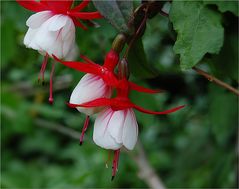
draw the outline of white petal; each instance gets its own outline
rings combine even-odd
[[[64,15],[58,14],[59,15],[54,15],[54,16],[50,18],[48,28],[49,31],[57,31],[64,27],[69,19],[72,20],[69,17]]]
[[[114,111],[110,108],[108,108],[100,113],[97,117],[95,121],[93,135],[93,139],[96,144],[101,147],[106,149],[110,149],[114,150],[119,149],[122,145],[122,143],[118,143],[111,135],[109,132],[109,127],[110,127],[109,123],[114,113]]]
[[[102,98],[104,97],[108,98],[110,97],[112,92],[111,87],[107,86],[103,80],[99,76],[91,74],[86,74],[86,75],[82,77],[82,78],[73,91],[70,98],[70,103],[76,104],[80,104],[86,102],[90,102],[88,101],[94,100],[98,98]],[[79,106],[78,111],[79,111],[84,113],[88,115],[91,115],[101,110],[103,108],[80,108]]]
[[[38,30],[29,28],[24,38],[24,45],[27,45],[25,46],[30,47],[30,45],[32,41],[32,40],[35,36],[37,32],[37,31]]]
[[[111,135],[116,141],[118,143],[122,143],[122,136],[123,128],[126,116],[126,112],[128,111],[121,110],[119,111],[115,111],[109,123],[109,127],[108,128]]]
[[[26,25],[32,29],[34,29],[38,28],[46,21],[50,18],[51,18],[53,14],[52,13],[51,11],[42,11],[37,13],[36,13],[29,17],[27,21],[26,20]]]
[[[71,47],[69,51],[65,57],[65,60],[70,61],[71,61],[75,60],[78,55],[80,52],[79,53],[79,48],[76,43],[75,45],[74,43],[73,47]]]
[[[72,46],[76,44],[74,44],[75,42],[75,28],[74,24],[72,20],[68,20],[67,24],[66,25],[62,30],[61,32],[62,37],[63,45],[62,49],[63,57],[66,57],[69,52],[70,51]],[[67,31],[67,32],[64,31],[68,30]]]
[[[124,124],[122,140],[123,140],[123,144],[127,149],[132,150],[134,147],[137,141],[138,133],[138,125],[136,120],[135,115],[132,109],[128,109],[126,119],[125,117],[125,122]]]

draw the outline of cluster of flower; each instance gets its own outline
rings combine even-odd
[[[87,115],[80,139],[80,145],[83,141],[84,134],[87,129],[89,121],[89,116],[98,113],[94,125],[93,139],[96,144],[103,148],[107,149],[114,150],[112,178],[114,178],[117,170],[120,148],[124,146],[127,150],[132,150],[137,142],[138,131],[138,127],[133,108],[144,113],[153,114],[167,114],[176,111],[184,107],[180,106],[163,112],[156,112],[145,109],[131,102],[128,96],[131,90],[148,93],[155,93],[160,91],[144,88],[132,82],[128,81],[128,75],[127,62],[124,58],[120,61],[119,52],[113,48],[108,52],[102,66],[95,63],[85,56],[81,55],[84,62],[78,62],[70,61],[78,49],[75,43],[75,26],[78,26],[85,30],[86,28],[79,19],[91,20],[92,19],[102,18],[99,12],[79,12],[88,5],[89,0],[83,0],[79,5],[72,8],[73,0],[63,1],[52,1],[42,0],[38,2],[33,0],[23,1],[17,0],[19,4],[28,9],[37,12],[28,19],[26,23],[29,28],[24,40],[24,44],[28,47],[37,50],[45,56],[40,73],[43,80],[48,57],[51,57],[66,66],[82,72],[86,73],[75,88],[70,98],[69,106]],[[52,92],[52,76],[50,82],[50,96],[49,101],[53,103]],[[116,96],[112,98],[113,90],[116,90]],[[117,66],[118,68],[118,74],[114,73]],[[52,74],[54,69],[54,63],[53,65]],[[60,59],[69,60],[64,61]]]

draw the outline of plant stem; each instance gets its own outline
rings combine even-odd
[[[147,19],[148,7],[147,5],[145,9],[144,8],[145,13],[144,17],[138,28],[136,32],[132,38],[132,39],[129,44],[124,55],[124,59],[125,58],[127,59],[129,51],[131,48],[137,37],[141,31],[143,27],[146,23]]]
[[[213,82],[218,85],[230,91],[238,96],[239,96],[239,91],[235,88],[234,88],[226,83],[213,76],[202,70],[196,67],[191,68],[196,71],[198,74],[203,76],[210,81]]]

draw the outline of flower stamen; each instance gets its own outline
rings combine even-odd
[[[49,56],[46,52],[46,55],[45,55],[42,63],[40,72],[38,76],[38,84],[42,78],[42,84],[44,84],[44,75],[45,71],[48,61]]]
[[[84,144],[83,143],[84,135],[88,127],[89,123],[89,118],[90,118],[87,114],[84,124],[80,138],[80,145]]]
[[[50,75],[50,79],[49,92],[49,103],[52,104],[53,104],[54,99],[53,98],[53,79],[55,66],[55,62],[53,62],[52,65],[52,67]]]

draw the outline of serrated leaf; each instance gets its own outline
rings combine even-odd
[[[236,1],[212,1],[204,0],[204,4],[212,4],[217,5],[219,11],[223,13],[228,11],[233,13],[233,14],[237,16],[239,15],[238,8],[238,2]]]
[[[157,76],[157,73],[152,66],[147,61],[147,60],[143,45],[141,38],[140,40],[137,40],[131,48],[129,52],[128,60],[129,62],[130,72],[135,76],[139,78],[144,78],[144,79],[148,78],[152,78]]]
[[[130,34],[133,32],[133,29],[130,25],[129,27],[129,22],[132,18],[133,10],[133,1],[119,1],[115,0],[107,1],[103,1],[93,0],[93,2],[96,8],[119,32]]]
[[[170,11],[170,19],[173,24],[174,28],[178,34],[176,44],[175,42],[174,49],[175,53],[180,55],[180,65],[182,70],[190,69],[198,63],[203,57],[207,53],[215,53],[217,54],[220,50],[223,44],[224,33],[224,29],[221,24],[221,15],[208,7],[201,2],[177,1],[173,1],[171,10]]]

